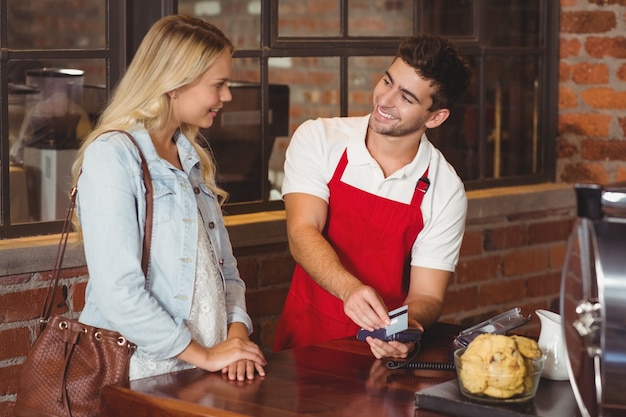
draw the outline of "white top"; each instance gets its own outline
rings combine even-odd
[[[196,277],[191,310],[189,319],[184,322],[192,333],[193,339],[203,346],[211,347],[222,341],[226,340],[227,334],[227,317],[225,301],[224,285],[221,278],[215,253],[206,231],[200,221],[198,237],[198,253],[196,265]],[[129,371],[129,380],[133,380],[193,368],[194,366],[175,357],[166,359],[157,359],[139,350],[131,356]]]
[[[417,155],[412,162],[385,178],[381,168],[366,148],[365,139],[370,115],[362,117],[323,118],[304,122],[296,131],[292,137],[286,153],[285,176],[282,188],[282,195],[296,192],[314,195],[328,202],[329,198],[328,183],[332,177],[343,152],[347,148],[348,164],[342,177],[343,182],[378,196],[407,204],[411,201],[417,181],[428,167],[428,177],[431,184],[425,195],[421,208],[425,227],[419,234],[412,248],[411,265],[443,270],[452,272],[457,264],[464,231],[467,208],[467,200],[463,184],[454,169],[428,140],[425,134],[422,138]]]

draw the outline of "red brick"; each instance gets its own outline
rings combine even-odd
[[[0,345],[0,361],[17,357],[26,356],[31,346],[30,330],[26,327],[21,327],[17,328],[13,328],[0,331],[0,339],[2,342]]]
[[[0,401],[0,417],[14,417],[14,407],[15,403],[11,401]]]
[[[492,256],[487,258],[471,259],[469,260],[461,259],[456,269],[455,280],[456,284],[463,284],[473,282],[487,281],[497,278],[501,271],[501,256]]]
[[[19,373],[22,365],[8,365],[10,366],[0,367],[0,396],[11,395],[16,393],[19,380]]]
[[[248,291],[246,295],[247,307],[248,313],[255,322],[262,317],[277,315],[281,314],[288,290],[288,288],[274,288],[255,291]]]
[[[312,16],[318,16],[324,14],[331,16],[336,16],[339,11],[338,3],[333,0],[318,0],[314,2],[306,2],[307,8],[306,13]]]
[[[47,290],[45,287],[39,289],[25,290],[20,292],[4,294],[0,294],[0,323],[8,323],[29,320],[40,317]],[[53,313],[60,314],[67,311],[67,307],[61,295],[61,291],[57,291],[58,294],[54,303],[55,307]]]
[[[19,274],[17,275],[11,275],[0,277],[0,287],[2,286],[15,285],[24,284],[31,280],[32,275],[30,274]]]
[[[610,178],[603,165],[599,163],[567,163],[565,166],[560,175],[560,180],[569,183],[589,183],[606,184],[610,182]]]
[[[622,136],[626,136],[626,117],[619,117],[618,120],[619,125],[622,131]]]
[[[268,352],[272,350],[274,340],[276,332],[278,326],[278,322],[279,318],[275,316],[275,318],[264,320],[258,328],[256,338],[254,341],[259,345],[264,352]]]
[[[551,272],[528,278],[527,285],[527,297],[553,296],[560,293],[561,275],[560,270],[555,272]]]
[[[237,264],[240,275],[246,284],[248,290],[258,288],[258,267],[257,260],[252,257],[237,257],[238,261]]]
[[[480,306],[490,305],[502,303],[510,301],[523,300],[526,294],[525,284],[523,279],[515,279],[511,280],[497,282],[481,285],[479,291],[479,299],[478,301]]]
[[[571,229],[571,220],[555,220],[553,221],[542,222],[530,224],[528,228],[529,234],[529,242],[531,245],[549,242],[563,241],[568,239]]]
[[[581,148],[581,157],[586,160],[599,161],[617,160],[621,161],[626,160],[626,140],[604,140],[594,139],[596,140],[586,139],[588,140],[583,140]]]
[[[295,267],[295,262],[290,255],[283,255],[261,259],[258,274],[258,280],[260,287],[263,287],[271,285],[284,284],[289,284]]]
[[[618,181],[626,181],[626,167],[618,166],[620,167],[617,167],[616,177],[615,180]]]
[[[578,150],[577,145],[571,142],[567,138],[561,137],[557,139],[557,154],[558,158],[566,158],[571,157],[578,154]]]
[[[571,89],[567,87],[560,87],[558,97],[558,105],[559,109],[576,108],[578,105],[578,97],[576,93]]]
[[[446,294],[442,316],[474,309],[478,306],[477,288],[475,286],[462,289],[457,289],[449,288]]]
[[[581,42],[577,39],[564,39],[563,36],[560,40],[560,58],[564,59],[570,57],[576,57],[580,54],[581,46],[582,48]]]
[[[585,136],[605,137],[608,136],[611,119],[611,115],[578,113],[568,113],[566,114],[560,114],[558,118],[558,128],[559,134],[573,133]]]
[[[550,260],[549,266],[553,269],[562,270],[564,265],[567,252],[567,242],[563,242],[562,244],[559,244],[550,248]]]
[[[464,235],[463,240],[460,251],[460,256],[465,256],[481,254],[483,250],[483,235],[482,231],[466,231]]]
[[[597,109],[626,109],[626,92],[620,91],[615,91],[609,88],[591,88],[581,92],[581,98],[590,106]]]
[[[612,57],[617,58],[626,58],[626,38],[622,37],[609,38],[607,37],[594,37],[590,36],[585,43],[585,50],[591,57],[596,58]]]
[[[575,83],[580,84],[605,84],[609,82],[609,71],[606,64],[583,63],[572,66],[572,78]]]
[[[626,64],[622,64],[618,69],[616,72],[616,74],[617,78],[621,81],[626,81]]]
[[[78,282],[73,284],[71,288],[72,294],[73,303],[72,307],[74,312],[78,312],[82,311],[85,305],[85,293],[87,282]]]
[[[500,228],[486,229],[484,233],[485,237],[485,250],[490,251],[513,248],[528,245],[528,231],[526,225],[512,225],[510,226],[502,227]]]
[[[574,33],[578,34],[593,33],[601,33],[610,31],[616,27],[616,15],[611,11],[562,11],[560,23],[561,29],[561,33]]]
[[[572,68],[569,64],[564,61],[560,61],[559,66],[559,80],[560,82],[564,82],[569,80],[572,74]]]
[[[511,276],[522,275],[536,272],[545,271],[548,267],[548,252],[546,249],[536,248],[527,248],[529,249],[520,250],[510,253],[504,256],[504,260],[503,271],[505,276]]]

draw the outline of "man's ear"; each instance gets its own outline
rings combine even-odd
[[[449,117],[450,113],[450,109],[440,109],[433,112],[431,118],[424,124],[427,128],[431,129],[435,128],[439,126]]]

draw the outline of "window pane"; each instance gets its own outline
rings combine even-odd
[[[372,111],[373,95],[373,90],[391,64],[393,57],[350,57],[348,60],[348,113],[352,116],[358,116],[367,114]]]
[[[67,0],[28,1],[20,0],[7,0],[7,48],[12,49],[103,49],[106,45],[106,35],[105,26],[107,2],[100,0],[93,0],[73,1],[69,7]]]
[[[210,128],[201,130],[201,134],[206,138],[215,158],[218,170],[217,175],[219,185],[230,194],[228,203],[238,203],[281,198],[275,195],[274,178],[272,174],[267,174],[267,166],[271,164],[272,151],[278,138],[289,136],[289,86],[277,83],[269,83],[268,116],[265,120],[262,116],[261,99],[260,70],[259,60],[255,58],[239,58],[234,60],[232,80],[229,85],[233,100],[225,104]],[[266,122],[264,139],[262,139],[262,121]]]
[[[278,37],[307,37],[336,36],[340,36],[340,22],[339,17],[340,7],[340,1],[313,1],[291,0],[278,0],[278,13],[279,17],[278,28]]]
[[[194,0],[178,0],[178,9],[179,13],[197,17],[206,20],[220,28],[224,33],[233,43],[236,49],[258,49],[260,46],[260,30],[261,0],[200,1]]]
[[[534,56],[499,57],[488,57],[486,61],[486,124],[494,127],[487,131],[486,171],[489,178],[495,178],[534,174],[542,169],[537,165],[539,157],[538,152],[538,134],[535,122],[539,115],[538,101],[538,90],[539,68],[538,58]]]
[[[287,131],[282,131],[277,135],[270,161],[270,170],[269,175],[271,179],[274,197],[280,197],[279,191],[282,185],[284,155],[290,137],[298,126],[304,121],[321,117],[332,117],[340,115],[340,75],[339,59],[335,57],[291,57],[287,58],[269,58],[269,83],[274,84],[285,84],[289,86],[289,104],[288,117],[289,127]]]
[[[65,218],[71,178],[70,169],[81,138],[87,134],[106,99],[106,88],[104,82],[105,60],[51,60],[47,61],[10,61],[9,66],[12,76],[9,88],[10,180],[11,220],[16,223],[59,220]]]
[[[449,118],[440,126],[426,132],[429,139],[437,148],[441,150],[448,162],[452,165],[463,180],[473,180],[481,178],[480,159],[480,143],[479,139],[480,125],[478,102],[478,93],[476,79],[477,74],[475,70],[470,86],[467,92],[463,95],[452,109]],[[473,68],[478,68],[475,58],[472,63]]]
[[[406,36],[413,33],[413,2],[409,1],[384,1],[356,0],[350,0],[348,3],[348,31],[349,36]]]
[[[474,16],[475,0],[430,0],[423,3],[425,8],[423,21],[425,26],[424,32],[446,36],[465,37],[475,36]]]
[[[226,102],[209,129],[201,129],[199,141],[207,140],[206,145],[212,150],[217,166],[217,174],[218,184],[230,194],[228,202],[256,201],[262,199],[262,151],[261,128],[261,91],[259,81],[260,68],[258,58],[244,58],[233,60],[233,73],[229,85],[232,96],[232,101]]]
[[[530,47],[537,47],[541,45],[540,30],[540,0],[486,0],[485,20],[489,23],[484,26],[485,40],[485,44],[493,46]]]

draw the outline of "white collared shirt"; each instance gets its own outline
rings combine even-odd
[[[453,271],[458,261],[460,247],[464,231],[467,208],[467,200],[463,183],[438,149],[433,146],[423,134],[418,152],[413,161],[385,178],[381,168],[366,148],[365,139],[370,115],[362,117],[321,118],[304,122],[293,135],[287,150],[285,166],[285,176],[282,188],[283,195],[296,192],[314,195],[328,202],[329,196],[328,184],[344,151],[348,151],[348,164],[341,180],[368,193],[406,204],[410,203],[417,182],[428,167],[430,184],[421,207],[424,221],[424,228],[417,238],[412,249],[411,265]]]

